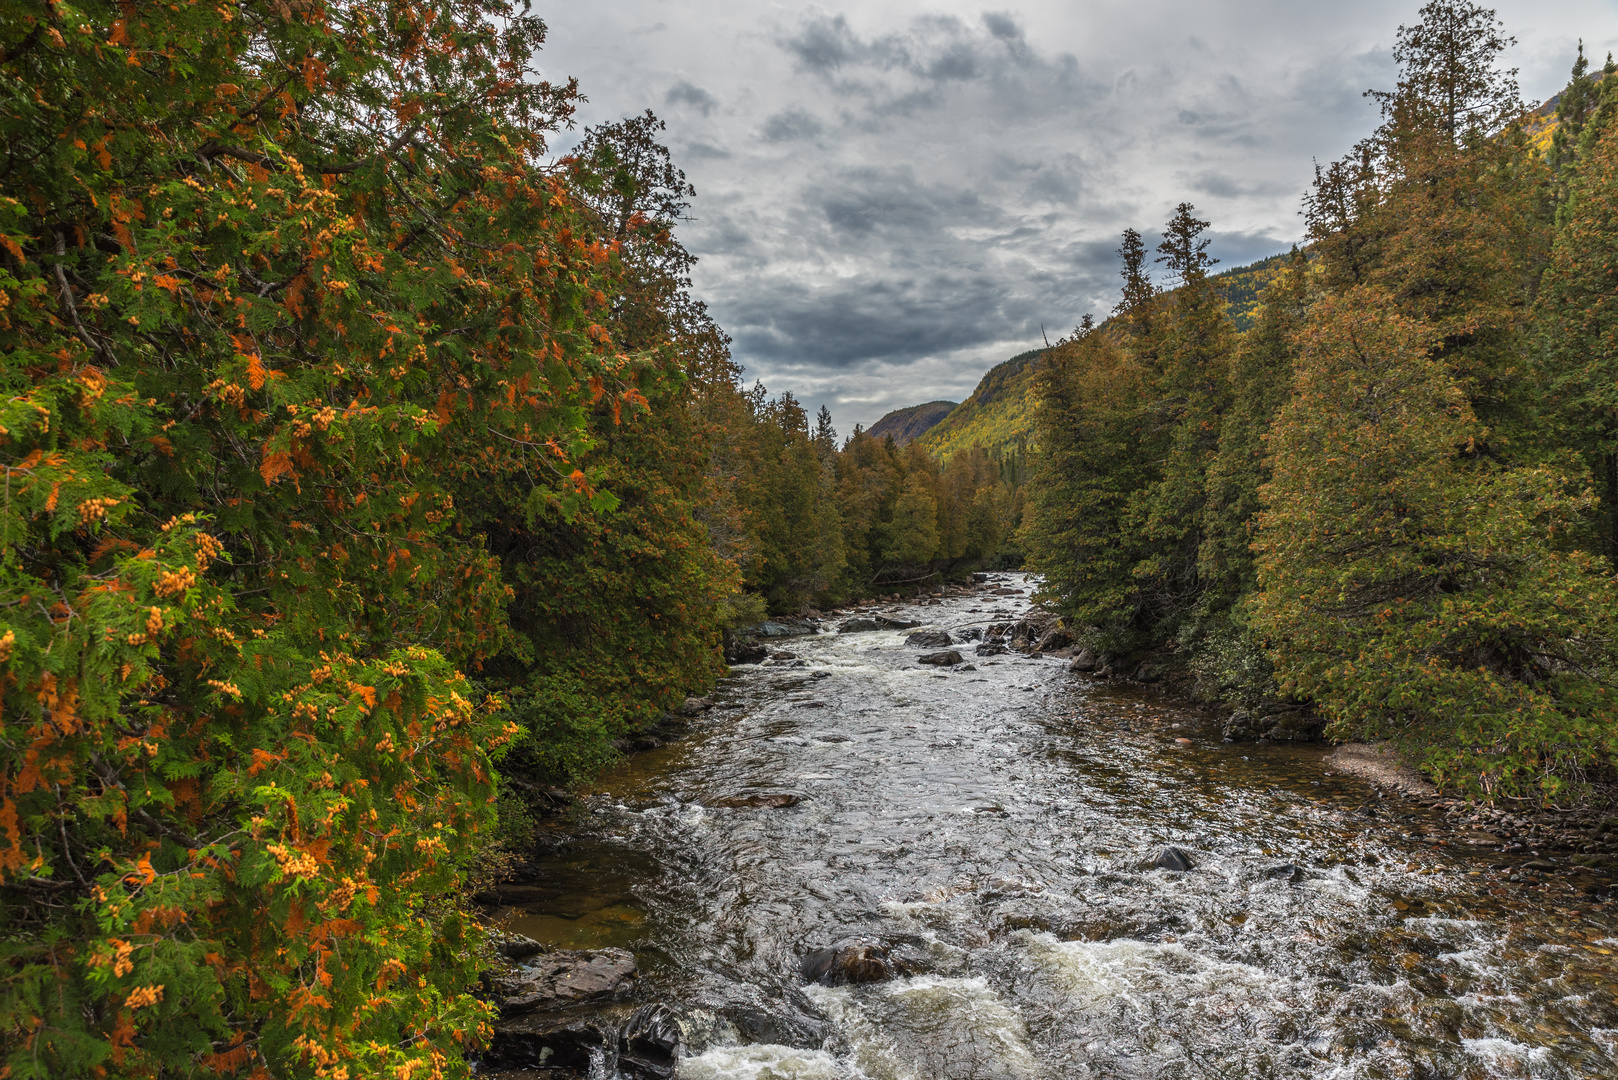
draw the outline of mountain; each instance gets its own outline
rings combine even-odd
[[[991,369],[968,398],[918,441],[936,456],[946,457],[980,444],[993,452],[1028,440],[1030,428],[1029,398],[1035,361],[1045,350],[1032,350],[1013,357]]]
[[[879,439],[891,434],[897,444],[902,445],[918,438],[941,422],[957,407],[957,403],[940,400],[889,412],[872,425],[867,433]]]

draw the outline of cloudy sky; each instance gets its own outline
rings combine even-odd
[[[1213,253],[1230,267],[1285,250],[1301,235],[1298,208],[1315,160],[1330,161],[1375,126],[1375,108],[1361,92],[1391,86],[1395,73],[1389,53],[1399,23],[1412,21],[1419,2],[1280,0],[1035,0],[1002,8],[942,0],[812,4],[734,0],[609,0],[548,6],[537,0],[551,33],[540,65],[546,77],[577,76],[586,97],[583,124],[612,120],[650,108],[667,122],[667,143],[699,192],[682,239],[699,258],[696,290],[729,333],[748,377],[830,409],[842,434],[897,407],[969,394],[987,367],[1069,330],[1087,310],[1102,316],[1117,299],[1117,235],[1129,225],[1151,235],[1183,199],[1213,223]],[[1520,44],[1509,53],[1527,99],[1541,100],[1563,87],[1580,36],[1597,60],[1618,47],[1618,4],[1610,0],[1502,0],[1498,12]]]

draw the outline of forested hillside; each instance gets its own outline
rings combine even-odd
[[[1512,77],[1497,66],[1507,42],[1492,13],[1467,3],[1432,2],[1398,38],[1399,83],[1378,95],[1383,123],[1342,160],[1321,168],[1305,206],[1310,242],[1264,284],[1251,328],[1242,333],[1209,270],[1207,224],[1183,203],[1164,227],[1154,264],[1180,287],[1165,293],[1152,282],[1153,255],[1132,230],[1120,246],[1124,296],[1104,326],[1088,324],[1052,352],[1037,371],[1034,440],[1040,451],[1024,533],[1031,561],[1046,574],[1046,596],[1110,656],[1168,656],[1198,679],[1204,694],[1257,711],[1314,709],[1337,737],[1398,740],[1447,788],[1482,796],[1569,800],[1611,783],[1618,735],[1614,560],[1618,552],[1618,342],[1613,335],[1618,79],[1593,80],[1581,54],[1558,105],[1555,137],[1541,150]]]

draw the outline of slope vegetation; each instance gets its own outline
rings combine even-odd
[[[879,440],[891,434],[896,444],[901,446],[921,436],[940,423],[957,407],[957,403],[940,400],[890,412],[877,421],[867,433]]]

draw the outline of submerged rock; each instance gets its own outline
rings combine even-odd
[[[956,643],[949,634],[943,631],[922,631],[908,635],[905,642],[906,646],[932,648],[945,648]]]
[[[1172,871],[1183,872],[1193,869],[1198,864],[1191,853],[1177,846],[1169,845],[1164,848],[1152,862],[1152,866]]]
[[[952,650],[923,654],[916,659],[918,663],[937,666],[952,666],[962,663],[963,659],[959,652]]]
[[[1290,884],[1294,884],[1306,878],[1305,870],[1295,864],[1284,863],[1264,868],[1260,875],[1269,880],[1284,880]]]

